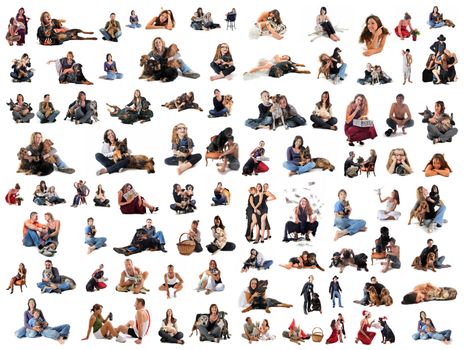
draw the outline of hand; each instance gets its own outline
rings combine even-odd
[[[52,45],[52,40],[50,38],[46,38],[48,39],[45,39],[43,44],[46,45]]]
[[[49,154],[45,154],[44,156],[43,154],[43,158],[44,160],[50,157],[50,155]]]
[[[378,28],[374,34],[375,38],[376,37],[380,36],[383,32],[383,26],[382,26]]]
[[[88,340],[89,337],[86,337],[81,339],[83,341],[84,340]]]
[[[142,343],[142,339],[138,339],[136,340],[135,341],[136,344],[141,344]]]

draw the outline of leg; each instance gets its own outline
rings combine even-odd
[[[54,111],[50,114],[48,118],[48,122],[55,122],[57,116],[59,115],[60,111],[56,110]]]
[[[397,129],[397,123],[393,120],[391,118],[387,118],[386,121],[387,124],[393,131],[395,133]]]
[[[106,32],[105,28],[101,28],[100,31],[100,32],[103,36],[103,40],[110,40],[111,38],[107,31]]]
[[[352,235],[360,231],[365,228],[366,224],[367,223],[363,220],[356,220],[348,219],[348,226],[346,229],[348,234],[351,235]]]
[[[301,174],[307,172],[308,172],[315,167],[315,163],[311,161],[306,164],[302,166],[301,167],[300,165],[296,171],[297,174]]]
[[[438,226],[439,224],[439,227],[443,224],[445,211],[446,211],[446,207],[445,205],[441,205],[438,210],[434,219],[433,220],[437,225]]]
[[[28,229],[23,239],[23,245],[29,247],[34,246],[38,247],[41,243],[40,237],[39,236],[37,232],[32,230]]]

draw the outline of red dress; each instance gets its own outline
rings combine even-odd
[[[411,34],[408,30],[407,27],[408,26],[398,26],[395,28],[395,32],[398,37],[409,38]],[[401,33],[402,35],[399,34]]]
[[[368,324],[364,324],[362,328],[363,332],[367,335],[367,337],[359,331],[358,330],[357,339],[359,339],[363,344],[367,345],[370,345],[376,334],[375,332],[370,332],[366,330],[369,328]]]
[[[146,209],[143,205],[139,205],[139,196],[137,196],[133,201],[128,204],[121,204],[120,209],[123,214],[144,214],[146,213]],[[141,197],[140,197],[142,201],[145,198]],[[124,198],[121,200],[125,201]]]
[[[326,344],[330,344],[335,343],[339,340],[338,335],[338,331],[336,327],[332,327],[332,332],[328,339],[326,340]]]
[[[354,126],[352,122],[350,123],[345,123],[345,128],[344,126],[345,133],[349,140],[350,141],[362,141],[368,139],[373,139],[378,136],[375,127],[376,126],[366,127],[362,127]]]
[[[16,205],[17,203],[16,199],[17,195],[17,191],[16,193],[11,191],[9,191],[5,197],[6,202],[11,205]]]

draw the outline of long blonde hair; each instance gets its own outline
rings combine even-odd
[[[227,45],[227,54],[231,56],[232,58],[232,56],[229,45],[226,43],[220,43],[217,47],[216,52],[214,57],[214,61],[215,60],[219,59],[222,55],[221,50],[221,46],[223,45]]]
[[[393,161],[392,158],[393,154],[394,156],[395,151],[399,151],[403,152],[405,159],[405,164],[406,162],[407,166],[411,166],[410,165],[405,149],[401,148],[394,148],[396,149],[392,149],[389,155],[386,168],[389,169]]]
[[[187,131],[188,129],[184,123],[179,123],[173,127],[171,139],[171,143],[174,144],[180,143],[179,142],[180,140],[177,133],[177,128],[182,125],[183,126],[184,126],[186,131],[185,134],[185,138],[188,138],[188,133]]]

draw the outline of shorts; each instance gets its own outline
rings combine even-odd
[[[168,288],[175,288],[178,283],[177,282],[173,284],[168,284]]]
[[[101,329],[100,327],[97,331],[93,332],[93,336],[94,335],[96,339],[106,339],[104,335],[101,333]]]
[[[295,257],[292,258],[288,261],[293,264],[299,264],[299,259]]]
[[[128,328],[128,330],[127,334],[131,336],[133,338],[138,338],[138,334],[137,336],[136,331],[134,328]]]

